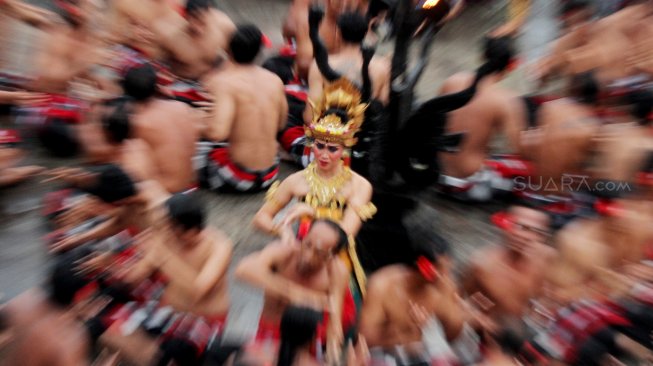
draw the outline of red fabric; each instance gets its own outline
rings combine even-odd
[[[512,225],[512,220],[510,214],[504,211],[503,211],[495,213],[491,217],[491,222],[496,226],[501,229],[505,231],[509,231],[511,229]]]
[[[341,322],[343,333],[345,333],[355,325],[357,317],[356,305],[352,294],[349,290],[344,295]],[[280,322],[274,322],[261,318],[259,322],[258,329],[255,338],[255,342],[263,342],[269,339],[279,342],[281,338],[280,329]],[[327,336],[327,327],[329,319],[329,313],[325,311],[323,314],[323,321],[318,325],[317,334],[318,339],[324,344],[325,344]]]
[[[264,34],[262,36],[262,45],[266,48],[270,48],[274,45],[273,44],[269,37]]]
[[[565,316],[558,319],[550,334],[550,340],[558,347],[562,349],[565,362],[574,363],[577,357],[577,348],[598,332],[610,326],[627,326],[631,323],[619,313],[604,304],[596,303],[588,304],[577,304],[570,308],[571,312]]]
[[[285,57],[296,57],[296,51],[295,47],[291,44],[285,44],[279,51],[279,55]]]
[[[56,94],[49,94],[47,99],[45,101],[31,105],[30,107],[43,108],[42,114],[49,118],[56,118],[64,120],[72,124],[78,124],[82,122],[82,113],[85,108],[85,105],[83,101],[64,95]]]
[[[515,155],[502,155],[496,159],[488,160],[484,163],[495,171],[499,172],[503,178],[508,178],[522,176],[532,176],[535,172],[535,168],[532,163]]]
[[[289,152],[292,146],[292,143],[298,139],[304,136],[305,134],[304,128],[299,126],[295,126],[289,128],[284,131],[280,138],[280,143],[285,151]]]
[[[165,339],[182,339],[191,342],[194,346],[199,356],[203,353],[211,340],[215,335],[223,331],[226,320],[226,315],[222,315],[205,318],[186,313],[176,318],[170,325],[169,323],[163,337]]]
[[[248,181],[253,182],[257,180],[257,176],[253,174],[248,173],[242,170],[235,164],[230,160],[228,148],[224,147],[225,148],[217,148],[212,151],[209,155],[211,159],[220,165],[228,167],[236,178],[242,181]],[[267,181],[273,179],[278,173],[279,168],[277,167],[269,173],[263,177],[263,181]]]
[[[0,129],[0,145],[7,144],[12,144],[19,143],[21,140],[17,131],[12,129]]]

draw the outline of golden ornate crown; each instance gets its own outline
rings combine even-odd
[[[360,129],[364,119],[364,115],[367,105],[361,101],[361,93],[358,88],[347,79],[341,78],[325,86],[322,97],[318,104],[316,105],[309,101],[313,111],[313,118],[310,124],[305,127],[305,133],[307,137],[342,144],[346,147],[351,147],[355,145],[357,140],[354,136]]]

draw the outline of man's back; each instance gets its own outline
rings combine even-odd
[[[146,142],[151,148],[159,174],[159,180],[168,191],[173,193],[188,189],[195,181],[195,175],[192,164],[192,158],[195,151],[195,144],[199,136],[199,124],[194,111],[183,103],[179,102],[154,99],[142,105],[135,117],[135,137],[139,138]]]
[[[591,107],[577,102],[571,99],[564,99],[543,104],[538,113],[539,125],[543,132],[538,151],[534,156],[535,164],[539,175],[543,178],[545,187],[551,178],[559,189],[564,189],[561,183],[563,174],[584,174],[586,160],[592,147],[592,142],[600,127],[600,121],[595,117],[595,113]]]
[[[277,154],[276,134],[285,124],[287,109],[287,104],[283,84],[277,76],[260,67],[251,65],[234,65],[221,72],[217,72],[207,78],[207,87],[215,96],[217,100],[216,109],[224,108],[229,110],[216,110],[215,113],[229,113],[228,119],[231,127],[228,132],[229,152],[232,160],[245,168],[255,170],[262,170],[268,168],[274,164]]]
[[[525,106],[515,94],[494,84],[497,80],[486,79],[479,84],[478,91],[474,98],[465,106],[448,114],[447,131],[452,133],[465,132],[466,135],[459,152],[454,154],[446,153],[440,154],[445,174],[461,178],[471,176],[481,168],[488,154],[488,146],[497,128],[501,128],[506,135],[512,149],[516,151],[519,133],[525,128]],[[441,89],[441,94],[448,94],[458,92],[470,86],[475,75],[468,73],[458,73],[449,78]]]

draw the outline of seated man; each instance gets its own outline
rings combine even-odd
[[[217,61],[226,60],[224,53],[227,49],[231,37],[236,28],[234,24],[228,16],[216,8],[214,2],[209,0],[187,0],[184,12],[185,20],[178,19],[177,13],[172,17],[153,17],[148,24],[159,43],[170,55],[171,70],[174,74],[186,79],[197,81],[214,67]],[[189,84],[184,81],[180,81],[180,85],[172,86],[174,93],[180,96],[198,86]]]
[[[133,235],[150,228],[155,221],[152,215],[153,209],[158,208],[169,198],[170,194],[159,184],[155,181],[144,181],[136,183],[123,169],[113,163],[87,169],[71,168],[56,169],[50,172],[54,179],[58,179],[68,183],[70,187],[87,193],[103,202],[114,205],[111,210],[101,210],[108,215],[103,222],[87,231],[71,233],[54,244],[50,250],[56,252],[66,251],[86,243],[107,238],[127,230]]]
[[[405,356],[414,361],[426,353],[431,353],[427,364],[436,364],[436,358],[444,362],[455,362],[455,356],[451,350],[425,350],[426,346],[423,337],[429,324],[426,320],[434,318],[438,336],[441,342],[447,343],[458,339],[469,316],[453,282],[450,271],[451,263],[448,257],[448,244],[441,238],[434,239],[424,236],[412,243],[413,247],[406,263],[387,266],[374,273],[369,279],[367,296],[362,310],[360,330],[370,347],[374,358],[378,354],[390,355],[402,364],[413,364],[401,359]]]
[[[234,63],[223,71],[215,71],[206,77],[205,85],[215,103],[210,115],[205,136],[214,143],[228,142],[228,146],[214,148],[206,155],[206,165],[201,173],[204,185],[214,190],[227,189],[243,192],[256,192],[269,187],[276,179],[278,172],[278,164],[276,135],[285,126],[288,108],[283,85],[277,76],[253,63],[259,53],[263,36],[259,29],[252,25],[243,25],[238,27],[230,42],[230,53]]]
[[[498,71],[486,77],[479,83],[477,93],[468,104],[448,114],[447,133],[466,133],[465,137],[459,151],[455,153],[443,152],[438,154],[443,172],[440,181],[445,191],[462,191],[459,195],[462,200],[485,201],[491,198],[495,189],[511,189],[503,186],[500,177],[485,163],[489,156],[489,145],[498,129],[505,133],[509,148],[515,152],[519,151],[519,140],[520,132],[526,129],[526,110],[525,105],[518,95],[497,85],[510,71],[513,60],[513,51],[508,38],[487,39],[484,48],[485,60],[494,60],[497,64]],[[475,78],[473,73],[459,73],[446,80],[441,90],[442,95],[461,91],[470,86]]]
[[[363,83],[362,76],[363,56],[361,50],[362,45],[368,31],[367,22],[364,16],[353,12],[346,12],[339,16],[337,24],[342,46],[335,52],[329,54],[329,65],[346,78],[362,87]],[[388,102],[390,89],[390,62],[386,57],[374,56],[370,62],[369,71],[372,84],[371,97],[385,104]],[[319,100],[324,88],[325,81],[314,60],[309,73],[309,92],[308,96],[310,100]],[[312,109],[308,105],[305,114],[305,122],[309,123],[312,116]]]
[[[196,362],[200,362],[211,340],[223,330],[229,305],[229,298],[226,274],[232,255],[232,246],[228,237],[220,231],[206,225],[206,215],[199,199],[190,194],[177,194],[166,200],[167,217],[163,217],[142,240],[139,247],[143,256],[133,264],[119,269],[121,281],[136,287],[156,273],[164,276],[165,287],[158,298],[156,294],[144,304],[129,303],[114,312],[115,316],[104,323],[113,323],[99,339],[102,344],[119,351],[124,359],[139,365],[147,365],[158,359],[162,362],[177,361],[183,357],[197,357]],[[179,351],[184,347],[174,347],[175,344],[183,344],[195,351],[189,354]],[[125,323],[139,327],[131,333],[125,334]],[[106,267],[111,272],[116,272],[117,262]],[[151,335],[160,335],[163,341],[158,341]],[[148,314],[143,320],[143,311]],[[152,307],[151,302],[156,302],[156,306]],[[169,228],[164,222],[169,220]]]
[[[490,316],[502,326],[511,328],[518,332],[524,331],[520,320],[530,307],[530,300],[538,294],[554,254],[553,250],[545,244],[548,237],[549,220],[546,214],[531,208],[520,206],[513,206],[504,222],[507,230],[504,236],[504,245],[499,247],[486,248],[475,254],[464,276],[464,288],[469,297],[479,308]]]
[[[276,241],[266,246],[262,251],[250,255],[242,260],[236,270],[236,276],[241,279],[265,290],[265,300],[256,338],[263,340],[267,338],[279,339],[279,326],[283,312],[289,304],[311,307],[328,315],[328,319],[323,319],[326,326],[326,339],[324,332],[320,333],[320,341],[326,342],[330,360],[336,360],[343,341],[343,327],[341,320],[348,321],[351,326],[354,319],[349,308],[344,307],[346,299],[353,308],[353,299],[348,292],[349,271],[337,255],[347,244],[347,236],[339,225],[329,220],[317,219],[313,224],[301,243],[290,245]]]
[[[73,263],[57,264],[47,282],[46,288],[39,288],[31,289],[13,299],[0,308],[0,349],[2,349],[2,363],[8,365],[24,365],[28,366],[47,365],[59,366],[70,365],[90,365],[94,364],[109,365],[109,363],[95,363],[89,357],[92,353],[92,345],[86,330],[79,318],[83,309],[71,307],[76,293],[84,284],[77,281],[71,281],[67,274],[67,267]]]
[[[527,190],[542,191],[548,194],[562,193],[570,190],[563,182],[571,182],[574,175],[583,175],[587,173],[587,164],[591,159],[595,144],[595,138],[598,134],[602,125],[602,121],[597,115],[599,88],[597,81],[592,74],[581,74],[574,76],[571,80],[568,97],[544,103],[540,108],[537,114],[537,129],[527,132],[520,141],[523,156],[533,162],[537,177],[532,178],[526,188]]]
[[[613,118],[617,123],[606,124],[601,129],[599,133],[595,138],[596,142],[596,156],[588,170],[594,180],[598,180],[625,183],[636,183],[636,174],[644,163],[647,156],[653,149],[653,140],[650,133],[652,121],[648,118],[653,110],[653,93],[644,90],[630,92],[627,97],[631,113],[621,118]]]
[[[298,74],[300,78],[305,79],[308,77],[309,69],[313,60],[313,49],[309,34],[309,28],[308,17],[311,1],[305,0],[293,0],[288,10],[282,29],[282,33],[285,39],[290,43],[294,45],[296,49],[296,61]],[[344,11],[356,11],[362,14],[367,10],[367,1],[356,0],[352,1],[326,0],[327,16],[319,31],[321,38],[326,40],[327,49],[331,52],[336,52],[338,48],[337,35],[337,19]]]

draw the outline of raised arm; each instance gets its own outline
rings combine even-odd
[[[277,214],[282,209],[292,200],[293,196],[292,187],[296,180],[299,176],[295,173],[287,178],[279,184],[277,183],[273,184],[266,195],[264,204],[255,215],[253,219],[253,223],[256,228],[261,231],[275,236],[281,234],[278,232],[279,228],[274,222],[274,218]]]
[[[375,210],[371,204],[372,192],[372,185],[366,180],[361,177],[357,176],[355,177],[361,180],[356,181],[355,192],[347,203],[347,209],[345,210],[341,224],[342,229],[349,235],[356,236],[361,227],[363,222],[371,217],[375,212]]]
[[[35,27],[45,29],[62,23],[60,17],[56,14],[43,8],[31,5],[18,0],[6,0],[4,1],[0,1],[0,9],[5,10],[6,14]]]
[[[233,252],[233,245],[230,239],[223,233],[219,231],[210,230],[211,239],[214,249],[211,255],[207,261],[194,282],[196,300],[201,300],[211,293],[211,290],[215,288],[224,278],[227,272],[229,264],[231,260]]]

